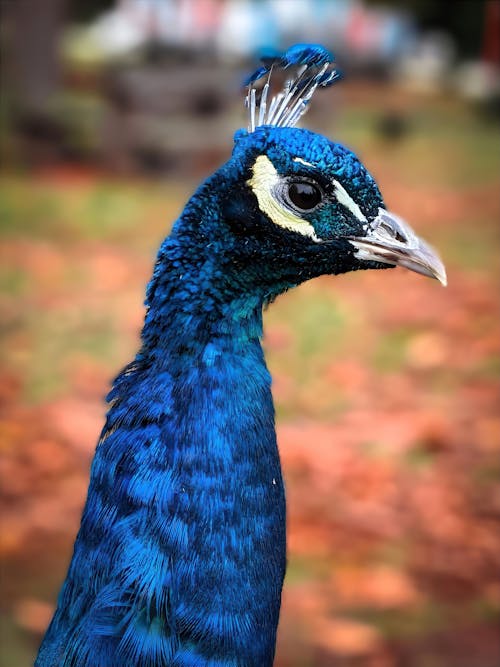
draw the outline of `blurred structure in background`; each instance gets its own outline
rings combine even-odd
[[[388,281],[372,272],[310,282],[277,300],[265,315],[265,351],[272,374],[280,447],[288,494],[289,560],[275,667],[497,667],[500,663],[498,557],[500,553],[499,277],[500,161],[500,1],[384,0],[1,0],[0,192],[1,242],[0,281],[0,428],[3,577],[0,662],[4,667],[28,667],[32,662],[64,577],[88,483],[88,468],[104,416],[103,398],[111,379],[136,351],[143,314],[142,301],[156,249],[195,186],[230,154],[233,133],[245,120],[241,80],[259,52],[306,41],[321,42],[333,50],[346,79],[327,95],[318,95],[306,124],[353,148],[377,179],[387,203],[440,249],[450,274],[447,290],[400,271]]]
[[[458,2],[451,12],[447,3],[424,2],[388,3],[384,6],[352,0],[121,0],[72,4],[66,0],[46,0],[40,13],[29,0],[12,3],[4,2],[3,51],[4,108],[3,121],[14,131],[12,143],[6,142],[11,156],[21,163],[58,161],[96,162],[120,172],[164,173],[172,168],[191,167],[193,162],[217,161],[225,151],[228,115],[238,98],[241,68],[261,51],[281,49],[295,41],[318,41],[334,49],[339,62],[348,75],[399,81],[412,89],[449,91],[469,98],[499,113],[499,44],[500,22],[497,2]],[[396,138],[407,125],[395,110],[380,122],[381,131]]]

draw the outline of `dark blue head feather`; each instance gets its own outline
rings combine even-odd
[[[253,83],[275,68],[286,69],[293,66],[305,65],[307,68],[318,67],[328,64],[333,63],[334,57],[332,53],[319,44],[296,44],[288,49],[285,53],[279,53],[267,54],[261,57],[263,65],[256,70],[245,79],[244,85],[247,86]]]

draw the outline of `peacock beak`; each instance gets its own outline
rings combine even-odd
[[[357,250],[356,257],[361,260],[374,261],[397,266],[403,266],[413,271],[439,280],[443,287],[447,285],[446,270],[437,252],[420,238],[415,233],[409,225],[396,215],[380,208],[377,217],[370,222],[365,236],[348,237],[347,239]]]

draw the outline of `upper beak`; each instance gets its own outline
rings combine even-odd
[[[405,267],[416,272],[439,280],[444,287],[447,283],[446,270],[437,252],[416,235],[409,225],[397,216],[385,210],[380,208],[377,217],[368,224],[368,230],[365,237],[348,237],[348,241],[357,249],[356,258],[363,260],[367,260]]]

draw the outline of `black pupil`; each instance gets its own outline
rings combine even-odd
[[[306,211],[314,208],[321,202],[321,192],[315,185],[305,182],[294,182],[289,184],[288,194],[291,202],[299,209]]]

